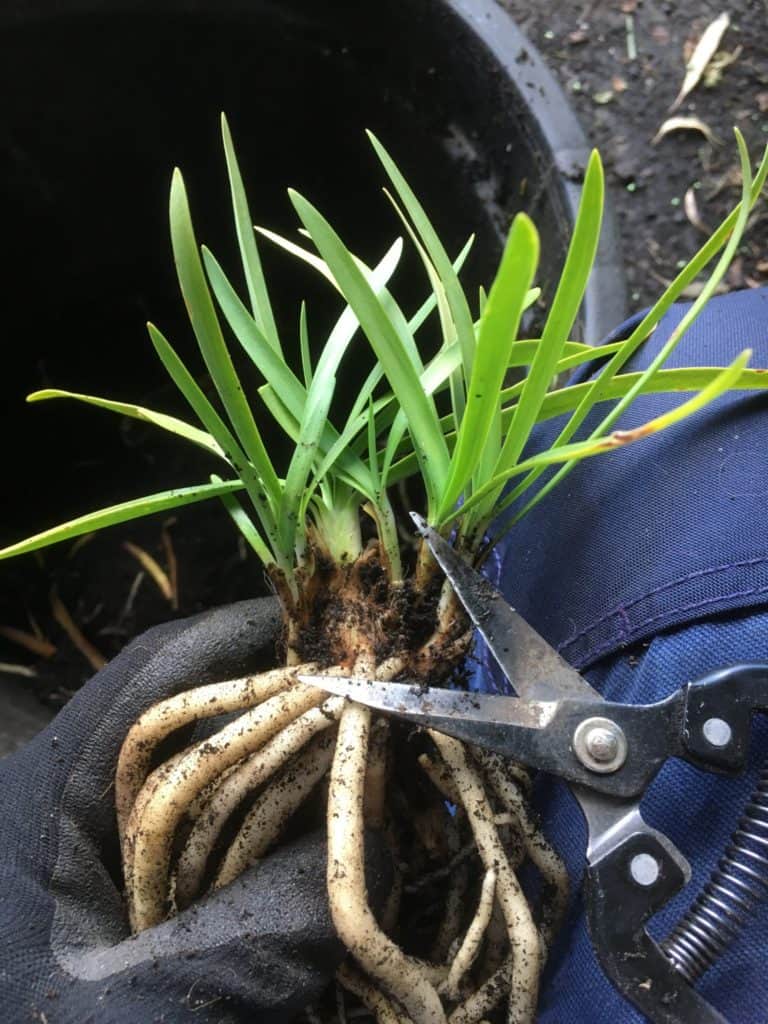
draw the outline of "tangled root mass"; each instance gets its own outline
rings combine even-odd
[[[328,896],[334,923],[351,956],[338,973],[337,983],[381,1024],[474,1024],[502,1011],[511,1024],[533,1021],[541,969],[567,900],[567,877],[560,859],[542,835],[527,804],[527,776],[522,769],[436,733],[428,735],[402,723],[373,717],[368,709],[298,683],[299,673],[323,670],[387,679],[403,676],[434,686],[456,671],[467,655],[472,636],[462,610],[436,576],[392,584],[373,544],[355,563],[339,567],[317,555],[296,599],[275,579],[286,610],[285,666],[259,676],[192,689],[152,707],[135,723],[123,745],[115,784],[130,919],[135,932],[149,927],[231,880],[263,856],[288,831],[302,828],[325,806],[328,835]],[[378,918],[369,907],[365,881],[363,841],[365,827],[381,829],[396,867],[397,878]],[[155,765],[160,742],[184,726],[226,713],[238,712],[238,717]],[[329,998],[328,1003],[307,1010],[309,1020],[337,1021],[344,998]],[[518,881],[519,868],[528,859],[540,878],[536,892],[525,894]]]

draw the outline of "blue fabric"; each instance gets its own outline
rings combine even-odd
[[[743,392],[721,398],[702,414],[658,436],[582,464],[509,534],[490,570],[512,604],[608,698],[634,703],[659,700],[687,681],[737,661],[768,661],[768,396]],[[642,805],[647,820],[670,836],[691,861],[694,882],[654,920],[651,931],[663,937],[687,906],[721,854],[755,782],[757,769],[768,755],[768,732],[760,722],[753,732],[751,771],[735,781],[704,773],[676,761],[666,765]],[[579,902],[580,877],[584,866],[585,828],[576,805],[562,785],[542,779],[538,796],[546,830],[567,859],[575,892],[570,921],[550,963],[541,1003],[541,1024],[616,1022],[631,1024],[644,1020],[611,988],[594,959]],[[768,288],[716,297],[683,340],[667,366],[724,365],[745,347],[753,348],[752,366],[768,367]],[[768,1016],[768,973],[763,962],[768,941],[768,909],[764,906],[735,945],[698,987],[735,1024],[764,1024]],[[681,319],[687,306],[675,306],[626,369],[645,367]],[[682,397],[642,396],[620,426],[635,426],[679,402]],[[534,438],[533,450],[551,442],[562,421],[543,425]],[[498,688],[500,681],[486,676],[485,685]],[[616,330],[620,337],[636,320]]]

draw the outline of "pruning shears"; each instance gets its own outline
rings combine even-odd
[[[395,716],[479,746],[566,780],[588,825],[585,884],[585,907],[593,949],[605,973],[626,999],[655,1024],[727,1024],[726,1020],[695,988],[645,929],[646,922],[691,879],[690,865],[669,838],[643,821],[640,806],[644,794],[668,757],[682,758],[707,771],[737,773],[745,767],[752,712],[768,710],[768,665],[739,665],[720,670],[685,686],[658,703],[636,706],[607,701],[508,604],[496,589],[456,554],[451,545],[416,515],[412,516],[467,612],[517,696],[490,695],[349,677],[303,676],[303,681]]]

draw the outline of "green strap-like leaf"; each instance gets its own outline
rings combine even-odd
[[[248,461],[239,443],[164,335],[154,324],[148,323],[147,327],[151,342],[160,360],[174,383],[199,419],[227,457],[240,472],[249,465]],[[264,490],[254,471],[253,480],[259,491]]]
[[[751,350],[745,350],[705,388],[690,399],[669,411],[633,429],[615,431],[607,435],[596,436],[583,441],[555,447],[530,458],[493,478],[461,507],[453,509],[436,525],[441,527],[459,517],[472,512],[474,508],[482,503],[489,493],[501,489],[510,477],[528,472],[532,469],[565,462],[577,461],[614,450],[656,434],[698,412],[735,385],[751,355]],[[501,511],[509,504],[506,500],[497,507],[496,512]]]
[[[298,440],[289,465],[279,513],[279,531],[283,544],[301,549],[303,545],[304,524],[300,520],[300,508],[306,484],[317,453],[319,440],[326,422],[335,387],[335,377],[326,378],[319,384],[317,374],[309,390],[303,418],[299,428]]]
[[[298,426],[303,417],[307,394],[306,389],[287,364],[271,348],[211,252],[203,246],[203,259],[215,296],[234,334],[270,386],[270,391],[259,389],[260,396],[279,394],[280,407],[271,402],[267,407],[274,415],[274,409],[279,408],[281,416],[278,422],[282,427],[286,421],[283,408],[290,414],[290,421]],[[396,240],[373,270],[364,269],[375,291],[381,290],[395,271],[402,249],[402,244]],[[341,450],[336,457],[345,474],[356,481],[363,493],[370,491],[370,475],[363,461],[352,452]],[[357,330],[358,322],[352,310],[347,306],[340,316],[331,333],[334,352],[338,345],[345,346]],[[338,443],[338,431],[329,423],[325,423],[318,444],[319,452],[326,453]],[[299,434],[288,434],[295,440]]]
[[[263,483],[232,433],[217,412],[165,337],[151,322],[148,327],[153,346],[169,375],[186,399],[195,413],[235,468],[241,479],[256,510],[263,528],[271,543],[278,561],[286,567],[276,547],[277,541],[276,519],[270,507]]]
[[[603,397],[603,401],[614,401],[622,398],[632,388],[639,384],[638,394],[669,394],[683,392],[693,392],[706,387],[722,373],[722,367],[689,367],[676,369],[662,370],[643,381],[641,371],[615,376]],[[575,385],[570,385],[548,393],[543,402],[536,422],[542,422],[570,412],[578,406],[592,384],[591,380]],[[744,369],[732,386],[734,390],[768,390],[768,374],[760,370]]]
[[[433,290],[414,315],[409,319],[409,328],[414,335],[437,305],[437,296]],[[454,261],[452,265],[455,273],[458,275],[465,262],[474,243],[475,236],[471,235]]]
[[[641,390],[641,394],[669,394],[698,391],[710,385],[723,371],[723,367],[691,367],[671,370],[661,370],[644,383]],[[586,382],[559,389],[546,395],[538,414],[537,424],[570,412],[578,405],[592,382]],[[768,390],[768,375],[761,369],[743,369],[740,374],[730,385],[732,390],[761,391]],[[400,457],[391,470],[390,485],[415,474],[418,467],[414,453],[401,450],[397,453]],[[641,376],[640,372],[615,376],[603,401],[610,401],[621,397]],[[443,423],[447,431],[445,437],[450,448],[456,437],[450,432],[450,417],[444,417]],[[512,407],[503,410],[503,420],[508,423],[513,411]],[[509,498],[505,498],[499,508],[506,508],[514,498],[513,491]]]
[[[564,267],[542,335],[541,343],[524,384],[520,399],[511,422],[494,471],[494,475],[503,475],[519,458],[535,422],[539,407],[551,383],[582,301],[598,244],[602,217],[604,189],[603,170],[598,154],[593,150],[588,164],[577,216]],[[498,496],[491,492],[486,509],[479,508],[478,516],[489,512]]]
[[[288,408],[276,391],[270,384],[263,384],[258,389],[259,395],[272,416],[284,432],[294,443],[298,442],[300,423]]]
[[[237,480],[213,484],[203,484],[191,487],[169,490],[119,504],[87,514],[47,530],[0,550],[0,559],[23,554],[103,528],[240,490],[244,487],[241,481]]]
[[[282,357],[272,346],[238,295],[216,258],[206,246],[202,246],[203,261],[213,293],[232,332],[252,361],[266,380],[277,391],[294,416],[300,417],[306,398],[306,391],[302,383]]]
[[[335,443],[328,451],[315,474],[318,481],[322,479],[346,450],[361,454],[365,449],[368,440],[362,433],[368,422],[368,413],[362,411],[361,404],[362,397],[367,401],[375,385],[384,373],[377,367],[370,375],[353,407],[344,429]],[[376,432],[378,437],[393,423],[382,464],[382,487],[387,487],[386,481],[389,464],[396,453],[400,440],[407,429],[407,423],[404,413],[398,407],[393,394],[390,392],[372,402],[372,410],[376,419]],[[430,395],[444,387],[451,374],[460,364],[461,358],[458,343],[440,351],[419,375],[424,392]]]
[[[442,518],[463,492],[481,459],[499,404],[498,397],[523,309],[524,302],[538,263],[539,241],[535,226],[525,214],[518,214],[513,222],[498,272],[488,297],[480,323],[472,372],[467,391],[467,402],[451,461],[451,472],[443,492],[438,518]]]
[[[230,491],[218,495],[227,512],[239,531],[255,553],[264,566],[269,566],[273,561],[272,556],[252,520],[236,497]],[[220,477],[212,473],[211,482],[215,484],[223,482]]]
[[[171,189],[170,212],[172,245],[179,281],[193,328],[203,357],[229,417],[246,453],[259,475],[272,505],[276,509],[279,502],[281,486],[266,450],[228,352],[206,282],[202,264],[194,234],[186,191],[179,169],[174,172]]]
[[[465,378],[469,380],[474,356],[475,336],[471,312],[463,289],[452,264],[435,230],[421,205],[392,158],[376,137],[369,131],[368,136],[374,149],[408,214],[443,284],[461,349]]]
[[[342,449],[333,460],[330,453],[334,451],[333,445],[327,457],[334,466],[335,475],[356,494],[362,494],[369,500],[374,500],[375,490],[371,482],[371,476],[367,466],[359,460],[365,471],[364,477],[352,475],[347,471],[348,453]],[[265,384],[258,389],[260,396],[274,418],[279,424],[288,437],[298,444],[300,433],[300,423],[291,414],[270,385]],[[305,507],[316,487],[322,484],[325,476],[316,472],[310,486],[306,489],[303,504]]]
[[[298,259],[304,262],[324,277],[332,286],[338,290],[338,285],[333,275],[324,260],[303,246],[301,246],[276,232],[260,226],[256,226],[255,230],[264,237],[283,250]]]
[[[420,375],[420,379],[425,393],[431,395],[444,388],[456,371],[461,369],[461,354],[458,342],[440,350]],[[401,441],[408,428],[407,417],[402,409],[397,409],[389,434],[382,464],[382,487],[389,487],[389,472]],[[379,432],[389,422],[396,407],[392,404],[377,412],[377,428]]]
[[[342,314],[327,340],[319,357],[307,396],[299,432],[299,438],[288,471],[279,514],[281,536],[285,542],[300,545],[303,524],[301,520],[301,506],[307,502],[303,495],[327,419],[335,388],[336,372],[359,325],[352,308],[348,306]],[[384,291],[386,282],[395,270],[402,246],[396,245],[376,269],[369,271],[358,261],[358,266],[367,277],[374,293]],[[370,482],[367,489],[376,491],[376,471],[368,466]]]
[[[385,189],[385,194],[390,201],[409,235],[419,255],[429,280],[437,308],[442,337],[441,349],[457,344],[458,335],[444,286],[426,250],[394,197]],[[464,414],[466,402],[465,383],[463,367],[460,363],[448,379],[451,398],[451,407],[455,426],[457,430]],[[399,441],[398,430],[390,432],[388,447],[393,452]]]
[[[313,374],[310,347],[308,327],[306,302],[302,300],[300,308],[299,331],[300,352],[303,378],[305,387],[308,391],[311,385]]]
[[[254,317],[264,335],[274,350],[281,353],[281,345],[263,272],[248,203],[226,116],[221,114],[221,127],[235,222],[244,274]]]
[[[435,509],[447,475],[448,456],[433,401],[424,394],[416,371],[398,333],[383,308],[382,304],[356,262],[325,218],[306,199],[291,191],[290,196],[300,218],[310,233],[318,250],[332,271],[382,366],[399,403],[405,410],[418,455],[431,509]]]
[[[365,442],[358,436],[366,424],[361,408],[383,373],[377,366],[371,373],[353,407],[344,430],[326,456],[329,461],[325,472],[345,448],[360,454],[365,450]],[[439,351],[420,376],[425,390],[431,394],[441,393],[447,385],[451,372],[461,365],[460,351],[457,343]],[[582,364],[592,362],[613,354],[621,343],[617,342],[602,346],[592,346],[569,341],[564,348],[564,358],[557,363],[555,376]],[[515,340],[508,367],[528,366],[535,358],[540,339]],[[374,401],[378,433],[382,433],[395,420],[394,395],[390,392]],[[509,403],[521,393],[524,380],[500,392],[502,400]],[[440,420],[444,435],[453,444],[455,440],[452,417],[446,414]],[[402,455],[399,438],[391,455]],[[392,443],[393,435],[391,431],[387,449]]]
[[[210,434],[175,417],[130,403],[125,403],[59,389],[42,389],[27,396],[28,403],[57,398],[68,398],[98,407],[118,414],[149,423],[191,442],[217,456],[228,460],[221,447]]]

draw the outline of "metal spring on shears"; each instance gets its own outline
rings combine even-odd
[[[759,904],[768,897],[768,764],[763,770],[730,842],[709,879],[669,937],[661,945],[667,956],[689,982],[694,983],[714,964],[739,934]]]

